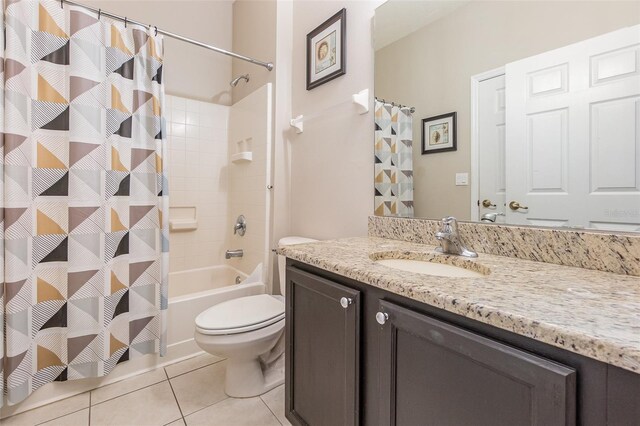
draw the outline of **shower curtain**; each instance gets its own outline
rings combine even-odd
[[[4,285],[0,295],[0,313],[5,315],[4,346],[0,352],[1,389],[10,405],[20,402],[37,388],[50,382],[101,376],[109,373],[117,364],[142,355],[165,352],[168,260],[168,199],[165,163],[167,151],[162,113],[164,93],[162,82],[163,39],[150,29],[112,22],[80,8],[70,7],[53,0],[5,0],[4,17],[6,40],[2,69],[4,73],[2,135],[4,229]]]
[[[384,103],[375,99],[375,161],[374,170],[375,178],[374,182],[375,194],[375,215],[382,216],[390,216],[413,217],[413,177],[412,154],[412,115],[409,109],[405,107],[401,108],[388,103]]]

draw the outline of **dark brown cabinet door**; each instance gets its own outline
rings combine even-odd
[[[559,425],[574,425],[576,420],[576,375],[575,370],[467,331],[463,329],[385,301],[380,301],[378,319],[385,324],[379,325],[380,381],[380,425],[439,425],[509,426],[526,425],[552,426]]]
[[[287,341],[285,377],[286,383],[286,416],[295,425],[329,426],[354,425],[359,424],[359,361],[360,339],[360,292],[289,266],[287,270],[286,337]]]

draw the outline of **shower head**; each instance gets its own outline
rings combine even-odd
[[[236,78],[230,82],[230,86],[235,87],[237,86],[240,80],[244,79],[246,81],[244,82],[249,82],[249,74],[245,74]]]

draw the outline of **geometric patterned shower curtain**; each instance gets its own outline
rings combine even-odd
[[[101,376],[109,373],[118,363],[150,353],[164,354],[166,347],[166,328],[168,253],[168,207],[166,145],[162,108],[163,104],[162,66],[163,40],[151,29],[113,22],[83,9],[60,4],[53,0],[5,0],[6,49],[4,53],[3,175],[4,225],[4,289],[0,294],[5,320],[5,346],[0,354],[3,370],[0,385],[9,405],[18,403],[39,387],[50,382]]]
[[[401,108],[391,104],[381,102],[375,99],[375,148],[374,183],[375,193],[374,214],[378,216],[390,216],[413,217],[414,213],[413,188],[412,142],[412,115],[410,109],[406,107]]]

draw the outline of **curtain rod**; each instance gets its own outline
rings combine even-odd
[[[381,99],[377,97],[375,97],[375,99],[383,103],[390,104],[393,106],[396,106],[400,108],[408,108],[412,114],[413,113],[416,111],[415,107],[410,107],[406,105],[398,104],[397,104],[394,102],[389,102],[384,99]]]
[[[98,18],[103,15],[112,19],[120,21],[126,24],[132,24],[155,29],[156,34],[162,34],[168,37],[183,41],[213,51],[261,66],[270,71],[274,69],[274,64],[271,62],[265,62],[242,55],[219,48],[193,39],[160,29],[155,26],[148,25],[137,21],[108,12],[70,0],[60,0],[61,4],[66,3],[70,5],[81,7],[98,14]]]

